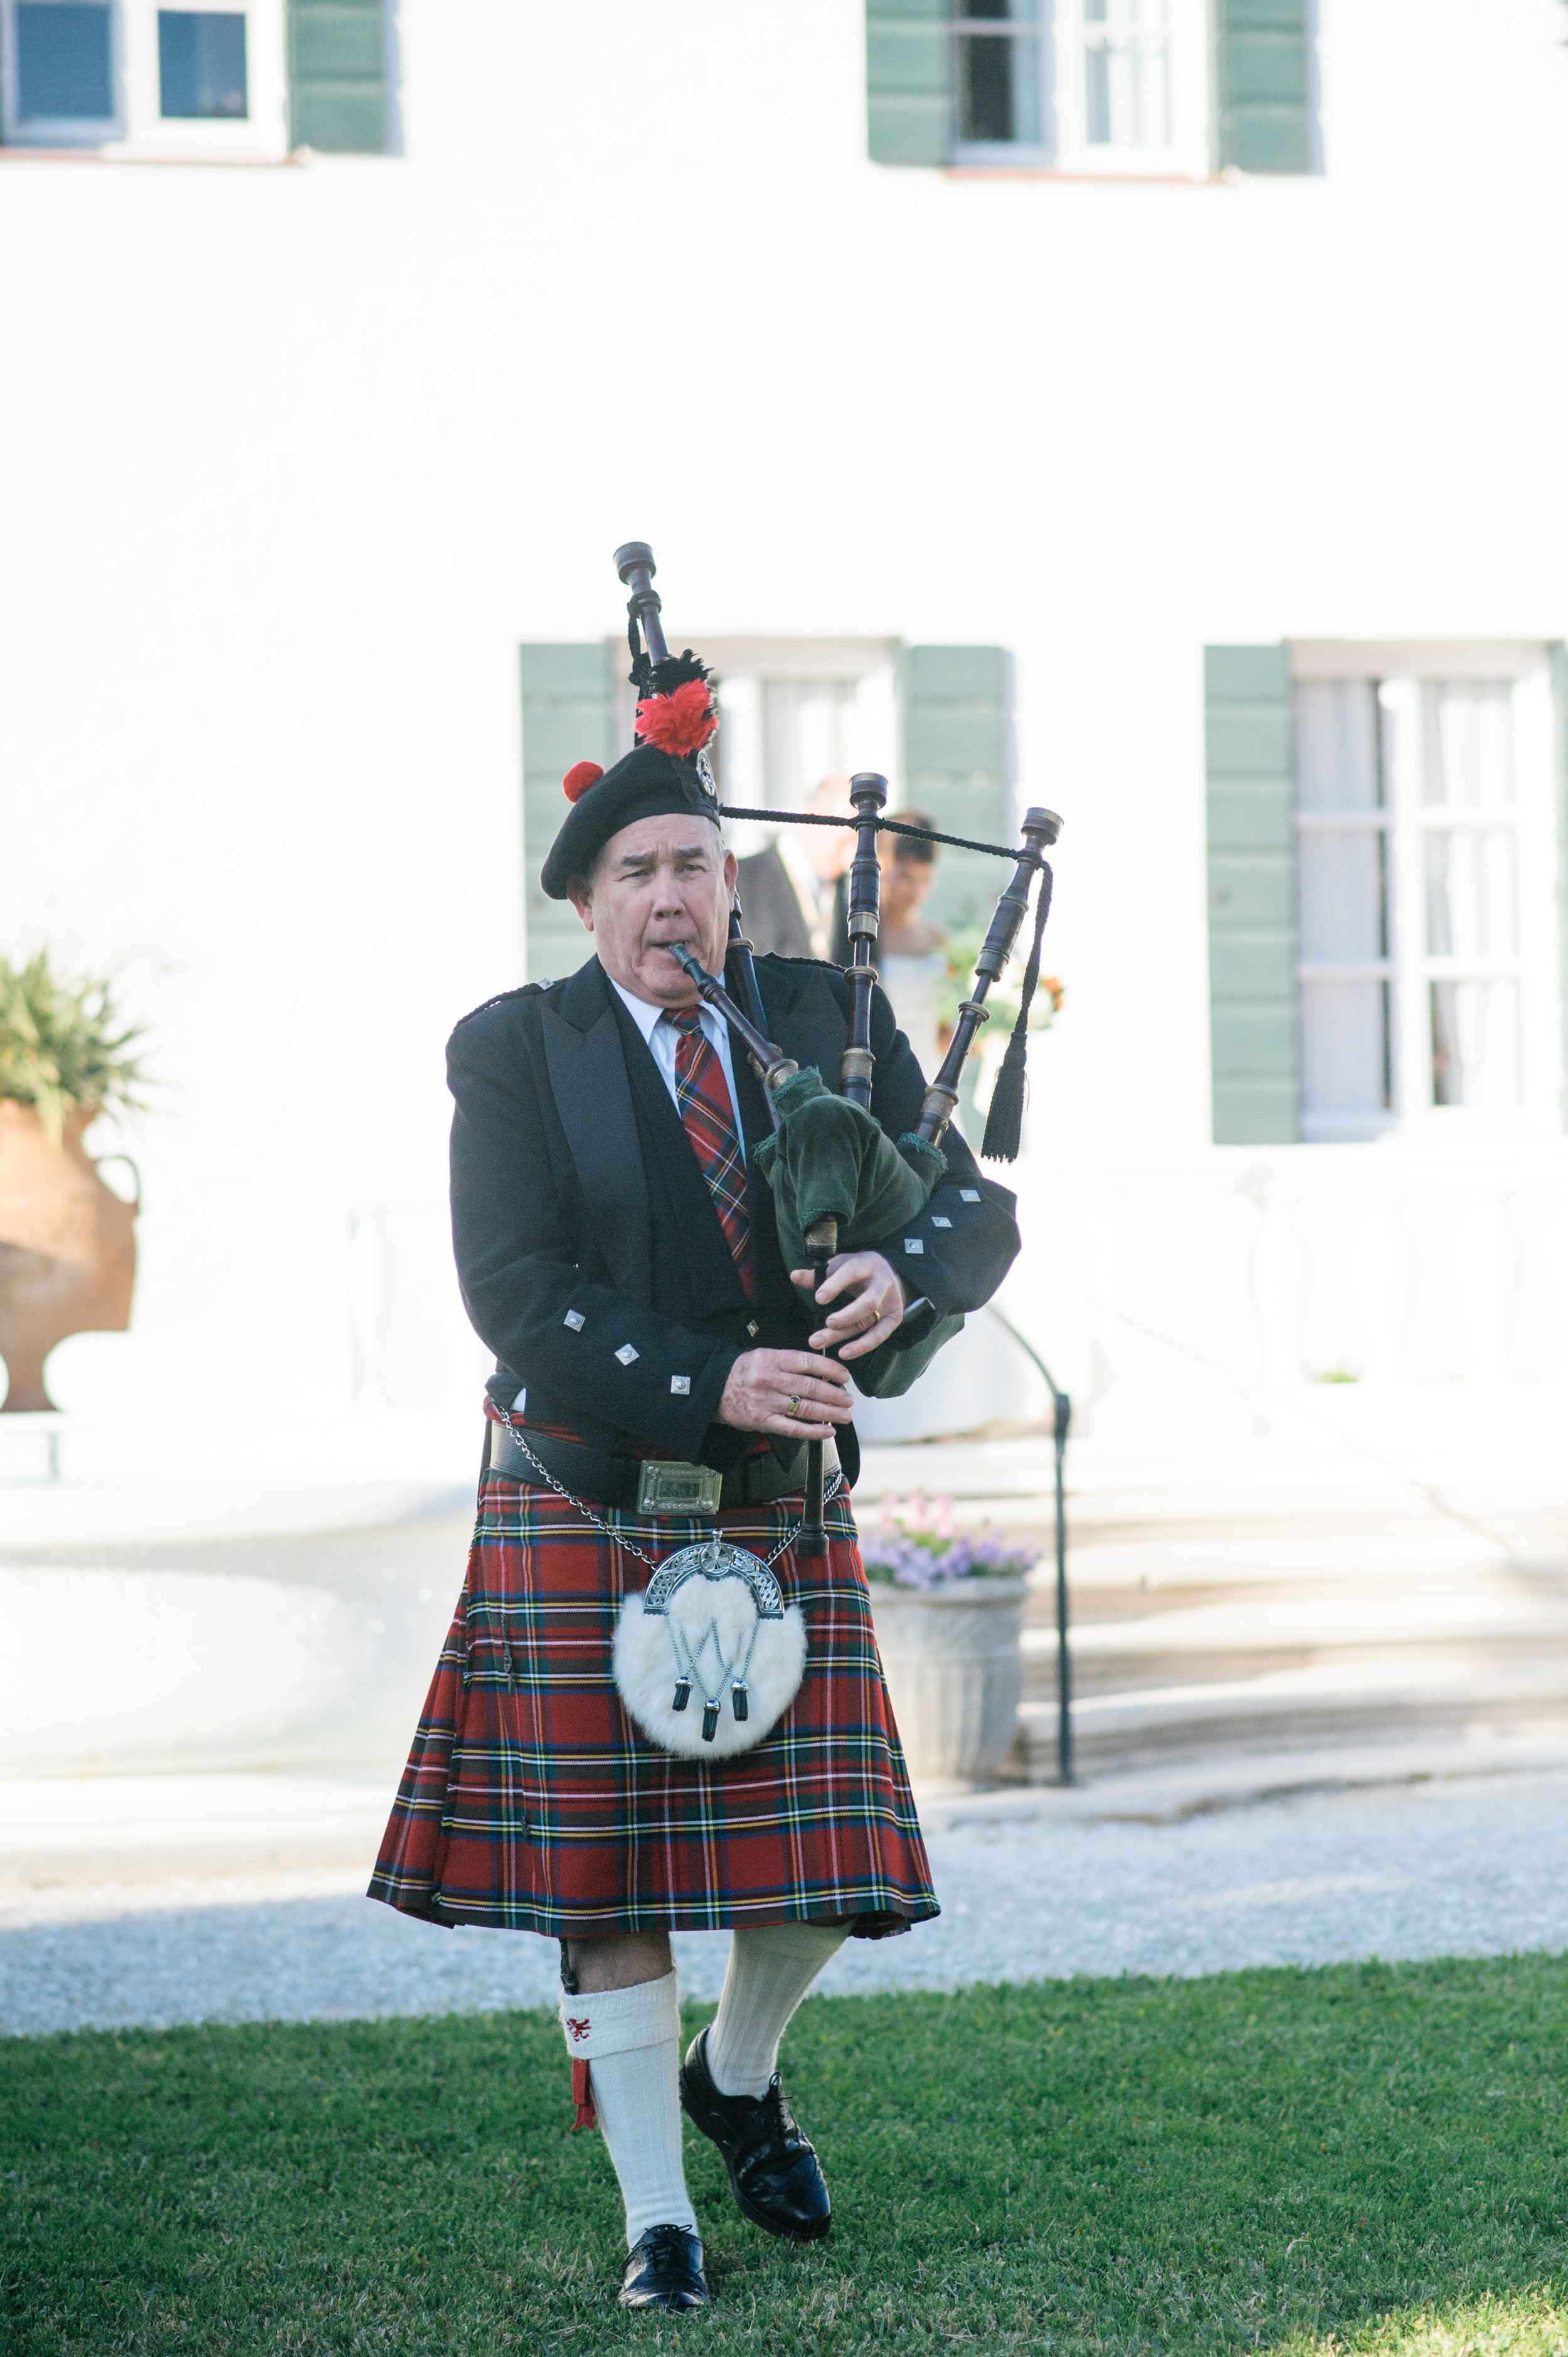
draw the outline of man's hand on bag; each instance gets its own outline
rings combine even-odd
[[[742,1429],[765,1432],[804,1441],[830,1439],[837,1426],[849,1421],[854,1412],[847,1372],[833,1361],[805,1351],[757,1348],[743,1354],[732,1367],[717,1408],[717,1422]]]
[[[836,1255],[828,1263],[828,1273],[816,1301],[820,1308],[837,1301],[822,1326],[809,1337],[813,1350],[841,1346],[840,1356],[847,1361],[868,1353],[896,1331],[903,1318],[909,1297],[892,1265],[878,1253],[862,1253]],[[809,1290],[814,1279],[810,1269],[791,1272],[793,1283]]]

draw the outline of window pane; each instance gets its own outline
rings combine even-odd
[[[105,121],[113,117],[110,6],[65,4],[65,0],[20,0],[16,9],[19,118],[25,121],[71,119]]]
[[[1433,1101],[1435,1105],[1507,1109],[1520,1103],[1519,1007],[1517,984],[1506,980],[1435,982],[1430,985],[1433,1061]]]
[[[855,765],[856,689],[854,682],[768,680],[762,688],[764,802],[770,808],[801,808],[804,798],[826,777],[851,774]]]
[[[1017,144],[1034,146],[1041,143],[1041,59],[1039,40],[1031,34],[960,32],[957,40],[960,139],[964,142]]]
[[[244,118],[248,112],[244,15],[236,13],[159,10],[158,22],[161,113],[165,118]]]
[[[1426,714],[1423,794],[1426,804],[1457,809],[1503,811],[1512,807],[1512,696],[1507,683],[1457,683],[1429,685],[1425,692]]]
[[[1298,803],[1303,811],[1360,811],[1377,809],[1383,803],[1382,767],[1380,756],[1379,710],[1375,683],[1357,681],[1303,683],[1296,690],[1295,704]]]
[[[1087,140],[1091,145],[1112,144],[1110,55],[1103,47],[1094,46],[1086,49],[1086,105]]]
[[[1359,963],[1380,959],[1387,953],[1385,842],[1381,830],[1303,830],[1298,842],[1299,953],[1304,963]]]
[[[1429,955],[1505,960],[1516,954],[1515,845],[1511,829],[1429,828],[1426,840],[1427,946]]]
[[[1382,825],[1363,823],[1385,806],[1381,724],[1376,683],[1365,681],[1302,683],[1294,697],[1297,806],[1303,819],[1297,843],[1299,954],[1305,966],[1366,965],[1389,956],[1389,838]],[[1366,1136],[1391,1109],[1391,987],[1386,978],[1346,975],[1343,979],[1304,975],[1301,984],[1303,1117],[1309,1138]],[[1326,824],[1336,813],[1362,823]]]
[[[1303,1107],[1306,1115],[1374,1114],[1387,1110],[1391,1103],[1389,990],[1382,981],[1305,981],[1302,986]]]
[[[1089,144],[1140,147],[1166,145],[1169,139],[1169,105],[1164,0],[1085,0],[1086,131]]]

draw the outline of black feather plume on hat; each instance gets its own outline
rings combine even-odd
[[[680,656],[668,655],[656,664],[640,642],[635,616],[628,630],[632,661],[628,678],[639,699],[671,694],[681,686],[693,682],[706,682],[711,675],[709,667],[688,647]]]
[[[711,669],[688,648],[679,656],[670,655],[651,666],[651,692],[658,695],[671,694],[681,686],[693,682],[706,682],[711,676]]]

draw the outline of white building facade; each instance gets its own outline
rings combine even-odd
[[[578,960],[584,943],[532,888],[569,764],[628,741],[616,544],[652,542],[671,634],[720,666],[726,791],[781,806],[829,769],[872,766],[959,833],[996,837],[1026,801],[1064,814],[1047,961],[1068,997],[1036,1049],[1022,1189],[1029,1242],[1004,1303],[1105,1435],[1254,1429],[1270,1399],[1439,1449],[1473,1426],[1545,1434],[1568,1381],[1563,718],[1568,488],[1555,233],[1568,193],[1568,11],[1541,0],[816,0],[562,12],[515,0],[260,0],[223,12],[134,0],[0,0],[0,262],[9,353],[0,389],[9,463],[0,607],[0,943],[123,976],[159,1088],[127,1137],[145,1180],[141,1289],[131,1338],[63,1346],[53,1380],[67,1407],[258,1402],[292,1417],[470,1415],[482,1362],[456,1308],[443,1214],[444,1036],[482,997]],[[979,1420],[1039,1405],[1001,1331]],[[940,885],[949,919],[976,915],[1001,877],[955,857]]]

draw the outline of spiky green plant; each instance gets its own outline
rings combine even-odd
[[[76,1110],[91,1115],[113,1106],[139,1110],[138,1089],[145,1080],[139,1057],[131,1051],[145,1027],[121,1022],[109,980],[92,977],[71,981],[54,972],[46,951],[16,966],[0,955],[0,1096],[35,1106],[46,1135],[57,1147],[61,1144],[66,1118]]]

